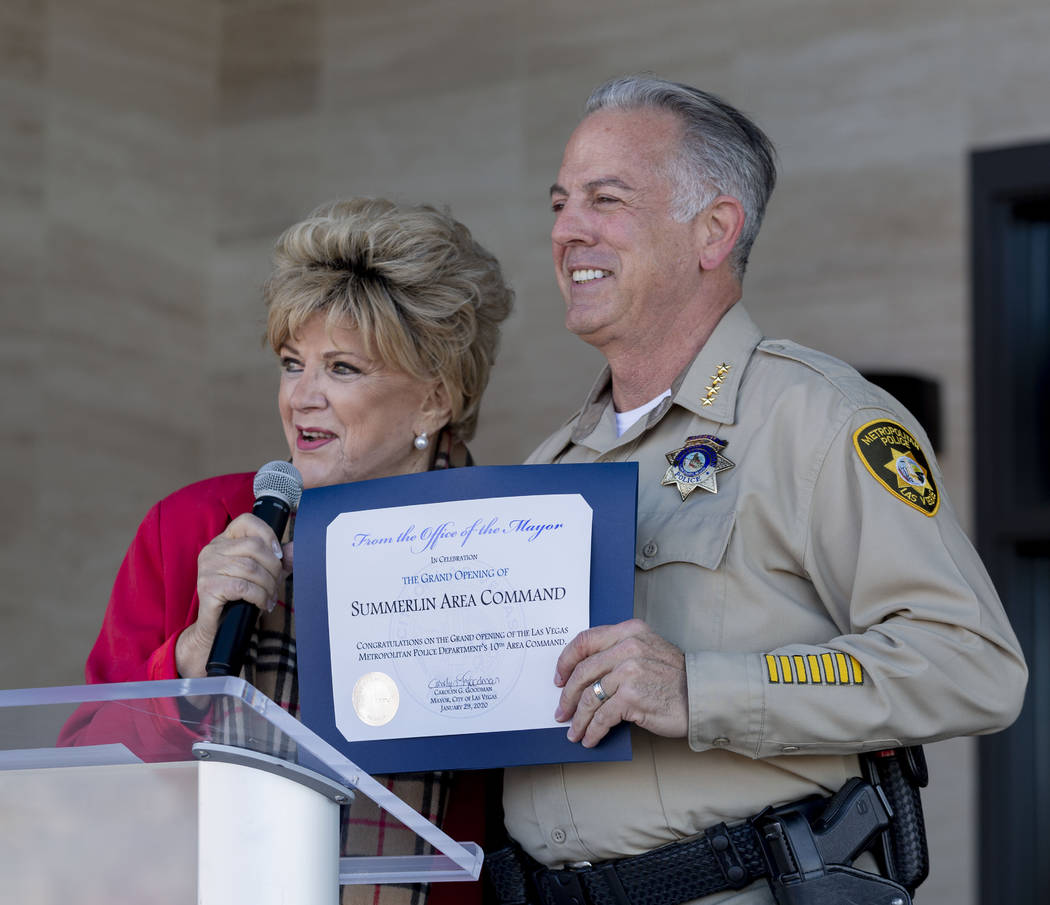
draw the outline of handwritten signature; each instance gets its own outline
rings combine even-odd
[[[455,677],[441,678],[435,678],[430,680],[427,687],[432,690],[438,689],[461,688],[473,688],[483,686],[492,686],[500,684],[500,676],[472,676],[468,671]]]

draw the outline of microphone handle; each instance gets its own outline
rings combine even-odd
[[[260,609],[253,604],[242,600],[228,602],[224,607],[206,668],[206,673],[208,677],[232,675],[236,676],[240,674]],[[280,499],[268,495],[258,497],[253,505],[252,514],[262,519],[272,528],[278,539],[282,538],[289,516],[289,507]]]

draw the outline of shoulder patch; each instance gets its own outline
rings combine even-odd
[[[886,419],[880,419],[866,423],[854,433],[853,442],[858,455],[870,474],[891,493],[928,517],[932,517],[939,508],[940,498],[926,456],[915,437],[899,423]]]

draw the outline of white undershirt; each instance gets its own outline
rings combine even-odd
[[[671,391],[669,388],[656,397],[640,406],[631,410],[624,412],[615,412],[618,436],[622,436],[634,423],[653,409],[664,399],[671,395]]]

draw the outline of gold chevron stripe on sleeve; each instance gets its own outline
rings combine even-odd
[[[821,654],[821,659],[825,680],[829,684],[834,684],[836,681],[833,663],[833,659],[831,653]]]
[[[769,682],[776,684],[780,682],[776,659],[773,655],[767,654],[765,657],[766,664],[768,672]]]
[[[859,662],[851,654],[849,658],[852,672],[852,680],[854,684],[863,684],[863,671]]]
[[[849,674],[847,666],[847,661],[845,655],[841,653],[836,653],[835,658],[838,669],[838,679],[841,684],[849,684]]]
[[[826,685],[848,686],[864,684],[864,671],[859,661],[852,655],[837,651],[827,651],[817,654],[763,654],[769,684]]]
[[[807,655],[807,659],[809,670],[810,683],[820,684],[822,681],[819,659],[816,655],[811,654]]]
[[[808,681],[805,665],[805,659],[800,655],[793,655],[793,661],[794,669],[797,682],[804,684]]]

